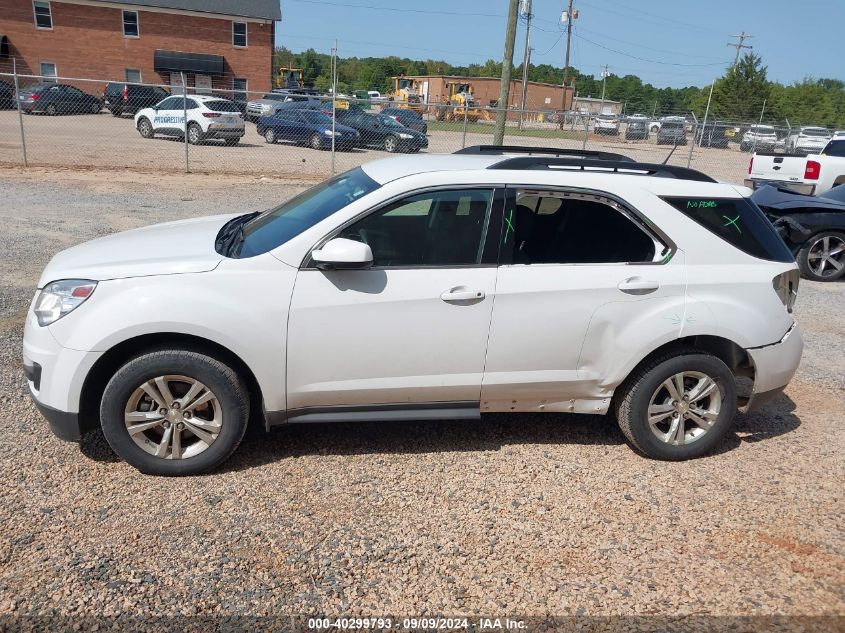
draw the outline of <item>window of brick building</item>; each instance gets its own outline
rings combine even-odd
[[[141,72],[139,69],[135,69],[125,68],[125,80],[130,83],[141,83]]]
[[[42,77],[42,82],[48,83],[49,82],[55,83],[57,74],[56,67],[55,63],[47,62],[41,62],[40,65],[40,73]]]
[[[125,37],[139,37],[139,32],[138,11],[122,10],[123,20],[123,32]]]
[[[233,46],[240,47],[247,47],[247,24],[243,22],[233,22],[232,39]]]
[[[50,2],[47,0],[34,0],[33,4],[35,23],[37,28],[49,29],[53,28]]]

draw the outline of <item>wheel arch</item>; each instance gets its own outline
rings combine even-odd
[[[153,349],[168,348],[192,351],[204,354],[224,363],[236,371],[246,384],[249,394],[251,417],[250,423],[259,420],[264,424],[264,407],[263,394],[255,375],[246,363],[236,354],[221,344],[199,336],[174,332],[163,332],[134,336],[113,346],[98,359],[85,377],[80,395],[79,411],[80,415],[80,426],[83,432],[97,428],[99,424],[99,409],[104,390],[108,381],[123,364],[136,355]]]

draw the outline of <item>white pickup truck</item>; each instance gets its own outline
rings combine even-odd
[[[837,185],[845,183],[845,137],[835,137],[827,143],[819,154],[811,154],[805,157],[771,153],[755,153],[751,158],[748,171],[749,176],[745,181],[746,186],[754,188],[764,184],[774,184],[786,186],[801,193],[818,195],[827,191]]]

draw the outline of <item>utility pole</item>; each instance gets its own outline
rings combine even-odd
[[[509,0],[509,9],[507,26],[505,38],[500,89],[500,93],[497,108],[495,129],[493,141],[493,145],[503,145],[504,135],[508,111],[508,104],[513,62],[513,57],[516,33],[519,0]]]
[[[749,49],[753,49],[753,46],[749,45],[744,45],[743,43],[746,39],[755,37],[753,35],[747,34],[743,31],[738,35],[729,36],[732,38],[738,39],[738,43],[727,43],[727,46],[736,48],[736,53],[734,62],[732,68],[737,65],[740,53],[742,48]]]
[[[334,39],[334,45],[331,50],[331,71],[332,93],[332,125],[331,148],[331,174],[334,175],[336,170],[335,159],[336,161],[336,144],[335,140],[336,138],[337,90],[337,39]]]
[[[607,76],[609,76],[609,67],[606,63],[603,67],[602,74],[603,81],[602,84],[602,88],[601,103],[600,108],[598,114],[603,114],[603,110],[605,98],[605,94],[606,80]]]
[[[578,11],[573,8],[573,4],[574,0],[568,0],[568,8],[561,16],[561,22],[566,22],[566,46],[562,85],[563,87],[563,93],[561,105],[561,111],[566,110],[566,88],[568,80],[568,76],[570,56],[571,38],[573,21],[578,18]]]
[[[526,22],[526,27],[525,46],[523,64],[522,90],[521,97],[521,106],[519,122],[519,129],[522,128],[524,114],[526,106],[527,83],[528,75],[528,69],[530,62],[530,32],[532,15],[531,8],[531,0],[522,0],[521,4],[520,11]]]

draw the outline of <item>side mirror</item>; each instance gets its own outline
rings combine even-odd
[[[353,240],[342,238],[335,238],[324,244],[323,248],[312,251],[312,257],[318,269],[325,270],[352,270],[369,268],[373,263],[373,254],[369,245]]]

